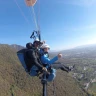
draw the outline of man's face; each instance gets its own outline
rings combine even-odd
[[[37,49],[40,45],[40,42],[37,41],[37,43],[36,41],[34,45]]]

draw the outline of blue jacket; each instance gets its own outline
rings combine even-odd
[[[44,53],[41,49],[40,52],[40,53],[44,55],[41,55],[41,62],[44,64],[50,65],[54,63],[54,62],[58,60],[58,56],[53,57],[55,58],[49,59],[49,57],[48,53]]]

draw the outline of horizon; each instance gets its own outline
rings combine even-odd
[[[94,44],[89,44],[77,46],[70,48],[63,49],[59,50],[58,49],[56,50],[51,50],[50,48],[49,52],[55,52],[62,51],[69,50],[77,48],[81,48],[88,47],[96,45],[96,43]],[[16,44],[4,44],[6,45],[10,45],[8,46],[13,45],[15,45],[23,47],[27,47],[25,46],[24,46]],[[1,44],[1,43],[0,42],[0,44]]]

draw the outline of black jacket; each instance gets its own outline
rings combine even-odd
[[[40,55],[39,51],[35,48],[34,47],[31,49],[27,49],[24,55],[24,59],[27,66],[28,71],[30,71],[30,69],[31,69],[33,65],[35,65],[40,69],[38,70],[42,70],[42,66],[43,67],[40,60]]]

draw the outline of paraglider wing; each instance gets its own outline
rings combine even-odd
[[[37,0],[25,0],[27,6],[34,6],[34,4],[35,4]]]

